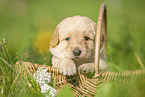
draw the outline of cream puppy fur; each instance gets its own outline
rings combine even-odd
[[[76,74],[78,69],[82,71],[90,72],[94,72],[95,71],[94,68],[94,47],[96,28],[96,23],[91,20],[90,18],[86,17],[76,16],[72,16],[74,17],[68,17],[58,24],[53,35],[52,39],[50,43],[50,51],[52,54],[53,55],[52,62],[53,67],[55,67],[59,68],[60,73],[62,73],[65,75],[72,75]],[[100,70],[106,70],[107,66],[105,62],[101,58],[100,60]],[[103,53],[102,51],[101,53]]]

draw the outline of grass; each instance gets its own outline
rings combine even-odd
[[[46,0],[41,1],[35,0],[36,1],[24,0],[26,1],[20,0],[11,0],[13,1],[5,0],[0,0],[0,89],[1,91],[0,96],[6,97],[9,96],[21,96],[27,94],[24,96],[41,96],[40,89],[33,79],[33,78],[23,72],[21,72],[15,68],[15,63],[18,61],[28,61],[43,64],[51,65],[51,59],[52,55],[46,50],[49,49],[48,44],[49,40],[45,43],[43,39],[48,39],[41,37],[41,41],[37,41],[37,40],[41,33],[48,33],[48,37],[50,38],[57,24],[62,20],[67,17],[76,15],[87,16],[96,22],[97,22],[98,13],[99,9],[101,3],[105,3],[107,6],[107,16],[108,21],[107,26],[108,24],[107,35],[107,62],[111,69],[111,71],[115,71],[118,72],[126,70],[131,70],[144,69],[145,59],[145,43],[144,39],[145,33],[144,24],[145,26],[145,18],[144,20],[145,13],[142,11],[145,9],[144,4],[145,1],[139,0],[104,0],[100,1],[96,0],[89,0],[91,1],[85,0],[80,0],[68,1],[64,0],[62,1],[54,0],[56,1]],[[103,89],[107,88],[110,90],[104,94],[104,97],[112,97],[113,91],[117,90],[115,91],[119,94],[113,94],[117,96],[120,95],[118,91],[123,91],[125,87],[120,89],[109,83],[101,87],[97,92],[100,97],[106,90]],[[141,88],[142,82],[139,85],[135,82],[131,87],[136,87],[133,85],[138,85],[138,86],[140,88],[136,90],[144,89],[142,86]],[[136,94],[138,97],[143,93],[137,90]],[[3,38],[5,38],[7,42],[7,48],[3,42]],[[32,86],[30,88],[28,83],[31,83]],[[39,43],[41,46],[38,51]],[[129,91],[128,87],[125,91]]]
[[[1,57],[0,58],[0,74],[1,72],[0,79],[1,77],[0,82],[1,86],[0,87],[1,93],[1,97],[11,97],[15,96],[18,97],[26,94],[27,92],[27,96],[29,94],[35,94],[39,95],[40,93],[40,89],[38,85],[34,80],[32,76],[31,76],[29,72],[27,72],[26,68],[22,68],[21,66],[16,67],[13,63],[10,56],[9,56],[9,52],[7,48],[6,44],[3,44],[2,46],[4,50],[2,51],[5,52],[5,56],[7,56],[8,58],[8,60],[6,60]],[[16,59],[17,61],[19,60],[17,59]]]

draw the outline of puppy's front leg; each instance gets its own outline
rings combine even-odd
[[[78,67],[78,70],[88,73],[90,72],[91,73],[95,72],[94,63],[85,63],[81,65]]]
[[[85,63],[81,65],[78,67],[78,70],[85,72],[84,71],[87,73],[90,73],[88,72],[92,73],[95,72],[95,68],[94,63]],[[109,70],[109,69],[105,61],[100,59],[99,62],[99,70],[101,71],[105,71]]]
[[[76,67],[74,61],[70,59],[65,58],[61,59],[58,58],[53,56],[52,61],[53,67],[59,68],[60,73],[63,73],[64,75],[68,75],[68,76],[76,74]]]

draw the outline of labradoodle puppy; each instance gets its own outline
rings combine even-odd
[[[94,51],[96,27],[96,23],[89,18],[87,17],[78,16],[74,16],[72,17],[68,17],[58,24],[53,35],[52,39],[50,43],[50,51],[52,54],[53,55],[52,62],[53,67],[55,67],[59,68],[60,73],[62,73],[65,75],[72,75],[76,74],[78,69],[82,71],[90,72],[94,72],[95,71],[94,66]],[[100,60],[99,69],[102,70],[106,70],[107,68],[106,62],[101,59]],[[103,51],[102,49],[100,52],[102,56],[103,55],[101,51]]]

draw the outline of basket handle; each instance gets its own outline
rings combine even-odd
[[[107,20],[106,16],[107,17],[106,9],[106,5],[104,4],[103,3],[100,7],[98,19],[97,26],[96,34],[95,39],[95,57],[94,61],[95,69],[95,75],[98,75],[99,73],[99,60],[100,50],[100,46],[101,32],[101,30],[104,36],[104,43],[103,44],[104,54],[106,54],[105,50],[106,46],[106,35],[107,25],[106,24]]]

